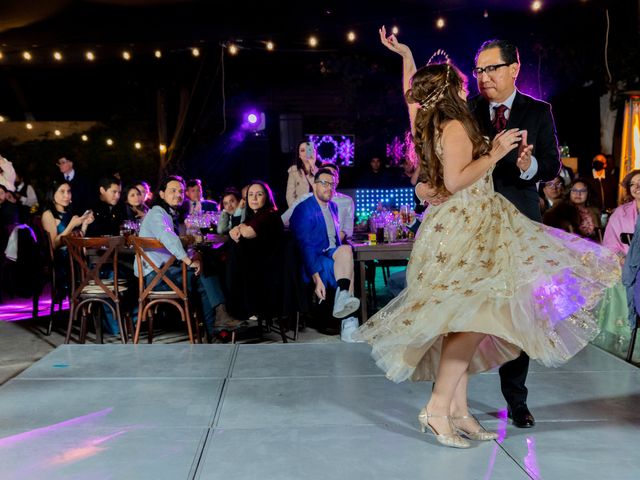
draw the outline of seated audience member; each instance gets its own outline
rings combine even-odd
[[[541,213],[543,213],[557,203],[561,201],[564,195],[565,185],[562,177],[556,176],[553,180],[546,182],[540,183],[539,189]]]
[[[361,303],[352,294],[354,270],[352,248],[348,245],[342,245],[339,233],[340,229],[337,205],[332,201],[335,187],[335,176],[331,169],[320,169],[314,176],[314,195],[297,205],[291,217],[290,224],[303,258],[305,281],[313,280],[315,293],[321,301],[325,300],[328,287],[337,288],[332,316],[342,318],[356,311]]]
[[[247,211],[245,220],[230,230],[229,235],[233,243],[230,255],[230,262],[227,269],[227,275],[230,294],[234,298],[235,310],[247,316],[260,315],[270,318],[279,313],[278,302],[282,299],[278,289],[280,282],[281,254],[283,247],[284,228],[276,207],[271,190],[265,182],[253,181],[249,186],[247,196]]]
[[[34,188],[29,183],[25,181],[20,173],[16,171],[15,189],[14,194],[20,207],[20,215],[22,223],[27,223],[32,210],[36,210],[38,206],[38,200]]]
[[[4,257],[4,252],[9,236],[14,228],[19,222],[19,211],[10,191],[3,185],[0,185],[0,258]]]
[[[125,220],[141,220],[145,215],[148,209],[143,200],[143,194],[136,185],[130,185],[125,190]]]
[[[217,227],[217,234],[226,234],[233,228],[237,226],[245,220],[246,209],[240,205],[241,201],[241,194],[234,188],[229,188],[224,191],[222,198],[222,209]]]
[[[13,166],[11,162],[5,158],[0,155],[0,185],[4,187],[6,191],[12,192],[15,191],[15,186],[16,174]]]
[[[170,255],[174,255],[178,261],[184,262],[190,269],[189,282],[195,282],[202,304],[205,328],[210,338],[215,333],[213,328],[235,328],[242,323],[234,319],[226,312],[225,301],[219,278],[215,275],[204,276],[200,275],[201,267],[199,258],[185,250],[177,233],[178,209],[183,203],[185,187],[184,180],[178,176],[169,176],[161,184],[155,199],[155,204],[143,219],[139,233],[140,237],[148,237],[158,239],[164,246],[166,250],[154,250],[148,252],[149,257],[159,266],[164,264]],[[174,264],[168,271],[168,277],[178,285],[182,283],[182,271],[179,265]],[[147,264],[143,262],[143,274],[147,285],[154,277],[156,272]],[[165,290],[169,288],[165,283],[161,283],[156,289]]]
[[[121,195],[121,184],[119,180],[113,177],[106,177],[99,180],[99,200],[94,205],[92,209],[95,220],[87,230],[88,237],[113,236],[118,236],[120,233],[120,228],[125,218],[125,210],[123,205],[119,202]]]
[[[56,163],[60,170],[60,174],[57,180],[58,182],[67,181],[72,188],[74,200],[72,206],[73,213],[81,215],[90,207],[93,193],[90,183],[74,169],[73,161],[65,157],[61,157]]]
[[[143,196],[143,202],[149,209],[152,205],[153,196],[150,185],[145,181],[140,181],[136,183],[136,186]]]
[[[355,206],[352,198],[348,195],[335,191],[332,200],[338,207],[340,231],[340,240],[343,242],[351,238],[353,233],[355,218]],[[292,213],[299,203],[314,195],[311,192],[301,197],[286,211],[282,215],[282,222],[288,227]],[[339,183],[339,167],[332,163],[323,163],[321,168],[329,169],[334,175],[335,179],[336,190]]]
[[[186,187],[186,198],[183,206],[184,216],[188,215],[199,214],[205,212],[209,212],[218,211],[218,206],[215,201],[202,199],[202,185],[200,179],[192,179],[187,182]]]
[[[593,204],[594,195],[587,181],[578,177],[569,184],[569,188],[567,201],[577,209],[579,216],[579,222],[574,233],[593,240],[599,241],[599,229],[601,228],[600,213],[599,209]]]
[[[626,192],[627,202],[617,207],[613,212],[607,223],[603,239],[603,245],[619,255],[622,258],[626,257],[629,247],[626,236],[633,234],[638,216],[638,209],[640,209],[640,170],[634,170],[627,174],[621,183]]]
[[[88,227],[94,220],[93,214],[90,210],[84,216],[73,215],[71,209],[72,193],[70,183],[63,180],[62,182],[54,181],[46,194],[44,209],[42,216],[42,226],[48,235],[54,254],[54,262],[56,278],[56,284],[62,286],[67,290],[69,283],[68,275],[69,269],[69,264],[67,248],[62,242],[63,238],[78,230],[84,235]]]

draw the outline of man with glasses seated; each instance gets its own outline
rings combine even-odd
[[[322,168],[314,175],[313,195],[297,205],[290,219],[290,227],[295,237],[303,258],[303,274],[306,282],[313,281],[315,294],[321,302],[327,299],[327,288],[336,288],[333,312],[334,318],[344,318],[359,309],[360,301],[352,295],[354,270],[353,253],[351,246],[341,242],[338,207],[332,200],[335,192],[336,182],[333,170]]]

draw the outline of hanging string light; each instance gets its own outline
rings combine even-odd
[[[273,42],[269,41],[266,44],[266,49],[269,51],[273,51],[275,47]]]
[[[89,61],[94,61],[95,59],[95,54],[91,51],[87,51],[85,54],[85,58]]]
[[[131,58],[131,53],[128,51],[126,50],[122,52],[122,58],[127,61],[129,61],[132,57]]]
[[[191,50],[192,55],[195,57],[199,57],[200,55],[200,51],[197,47],[193,47]]]
[[[33,57],[29,51],[24,51],[22,54],[23,59],[26,61],[31,61]]]
[[[230,44],[228,48],[229,54],[232,55],[237,55],[238,51],[238,47],[234,44]]]
[[[313,48],[317,47],[318,43],[318,39],[314,36],[310,36],[308,40],[308,45]]]
[[[161,50],[155,50],[154,54],[155,58],[159,59],[162,58],[162,54]]]
[[[54,60],[58,61],[62,61],[63,57],[62,53],[58,51],[54,51],[53,54],[53,56]]]
[[[355,42],[356,38],[356,33],[353,31],[349,31],[347,34],[347,40],[352,43]]]

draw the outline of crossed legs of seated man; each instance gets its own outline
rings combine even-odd
[[[326,286],[336,287],[336,292],[333,311],[333,316],[337,318],[343,318],[356,311],[360,305],[360,301],[353,296],[353,282],[354,270],[353,253],[350,245],[343,245],[336,248],[327,250],[324,255],[322,272],[315,272],[312,277],[314,282],[316,296],[322,301],[326,300]]]

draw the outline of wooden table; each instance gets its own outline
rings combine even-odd
[[[413,240],[408,241],[403,241],[392,243],[387,243],[374,245],[364,244],[353,244],[354,258],[355,264],[359,264],[360,278],[360,301],[361,319],[362,323],[366,322],[368,318],[367,303],[367,296],[365,270],[365,262],[373,260],[397,260],[408,259],[411,253],[413,246]]]

